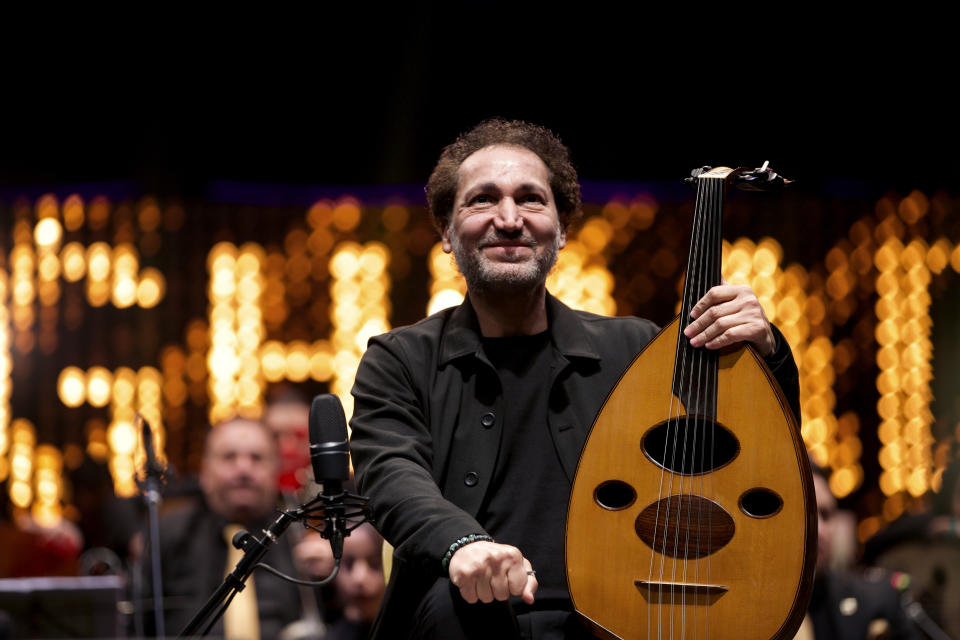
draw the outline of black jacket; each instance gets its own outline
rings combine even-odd
[[[475,314],[468,300],[460,306],[440,312],[416,324],[371,339],[355,379],[351,446],[360,492],[370,496],[377,527],[395,548],[393,572],[373,636],[400,637],[423,593],[443,572],[441,560],[452,542],[468,534],[485,532],[475,518],[494,470],[500,439],[502,404],[499,378],[483,352]],[[598,411],[623,371],[658,331],[653,322],[633,317],[606,317],[572,310],[547,294],[548,329],[553,347],[552,366],[544,374],[550,385],[548,425],[564,471],[573,480],[581,450]],[[797,369],[785,340],[777,333],[779,349],[768,361],[796,412],[798,407]]]

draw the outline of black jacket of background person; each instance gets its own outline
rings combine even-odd
[[[888,574],[880,572],[869,579],[846,573],[829,571],[816,579],[808,613],[814,626],[815,640],[863,640],[869,638],[882,637],[888,640],[918,640],[923,637],[906,615],[900,601],[900,595],[890,584]]]
[[[227,522],[209,509],[200,498],[162,517],[159,528],[166,633],[169,638],[178,635],[221,584],[225,576],[227,547],[223,532]],[[297,586],[263,570],[255,570],[253,574],[258,605],[261,639],[277,638],[284,626],[302,617],[301,597]],[[272,545],[262,561],[291,576],[296,576],[292,558],[291,537],[280,536],[278,545]],[[151,637],[155,632],[153,621],[153,602],[149,599],[152,585],[149,574],[144,579],[145,598],[144,603],[146,627]],[[270,513],[246,530],[258,537],[263,535],[261,530],[275,520],[275,513]],[[223,618],[211,630],[211,637],[223,637]]]
[[[402,637],[423,594],[437,577],[446,575],[440,563],[450,544],[464,535],[485,531],[475,518],[482,503],[497,460],[503,408],[498,374],[482,352],[480,330],[468,298],[462,305],[441,311],[413,325],[372,338],[356,375],[351,446],[360,492],[370,497],[377,527],[395,548],[390,582],[372,637]],[[543,375],[550,385],[547,424],[564,471],[572,483],[585,439],[602,404],[629,363],[658,332],[652,322],[634,317],[605,317],[570,309],[547,293],[548,330],[553,345],[552,366]],[[799,416],[798,370],[784,338],[774,329],[778,348],[766,361],[779,382],[794,413]]]

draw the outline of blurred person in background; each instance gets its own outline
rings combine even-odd
[[[836,536],[842,535],[842,530],[835,526],[838,509],[836,500],[830,490],[827,477],[823,469],[812,464],[818,514],[818,547],[816,575],[811,600],[806,617],[794,640],[854,640],[867,639],[914,640],[922,637],[907,617],[901,604],[899,592],[893,587],[887,574],[871,572],[867,578],[831,568],[830,561]]]
[[[298,504],[313,495],[305,495],[315,488],[310,457],[309,443],[309,418],[310,406],[305,397],[292,387],[281,386],[274,389],[270,396],[263,418],[264,422],[276,437],[279,461],[278,472],[278,486],[286,500],[295,500]]]
[[[331,625],[325,640],[361,640],[367,638],[384,593],[386,587],[382,563],[382,538],[370,523],[365,523],[352,532],[345,540],[340,570],[335,581],[336,600],[342,609],[343,616]]]
[[[909,575],[910,589],[915,598],[914,611],[919,606],[930,619],[917,622],[937,625],[955,638],[960,637],[960,459],[956,459],[959,451],[955,451],[952,459],[943,472],[939,490],[931,496],[931,509],[918,513],[906,512],[872,537],[865,545],[864,562],[892,571],[904,572]]]
[[[171,636],[184,628],[240,559],[229,542],[238,530],[243,529],[257,535],[274,520],[279,498],[277,482],[278,458],[276,442],[271,431],[259,421],[234,419],[213,427],[207,435],[199,479],[202,497],[163,515],[160,522],[161,559],[166,630]],[[236,596],[224,616],[211,631],[213,635],[228,638],[277,638],[283,628],[302,618],[301,601],[295,585],[265,571],[255,571],[244,590]],[[263,560],[289,576],[295,572],[290,538],[281,537],[278,544],[270,548]],[[149,590],[151,583],[149,577],[143,582]],[[147,602],[148,619],[153,607]],[[148,620],[148,634],[152,630]]]

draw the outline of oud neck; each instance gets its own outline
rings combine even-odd
[[[698,177],[693,227],[681,308],[680,325],[681,329],[691,322],[690,311],[709,289],[721,283],[721,259],[722,245],[721,224],[726,185],[726,177],[732,170],[713,176],[719,170],[715,169]],[[694,348],[680,330],[678,337],[674,373],[673,392],[685,405],[688,413],[711,419],[716,418],[716,386],[717,352],[703,347]]]
[[[685,324],[689,321],[691,309],[712,287],[721,284],[722,236],[722,219],[726,187],[726,174],[714,176],[715,170],[699,176],[697,183],[697,192],[690,249],[688,257],[681,311],[681,317]]]

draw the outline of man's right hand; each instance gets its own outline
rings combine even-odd
[[[528,604],[533,604],[538,584],[530,563],[516,547],[484,541],[478,541],[463,546],[454,553],[449,562],[449,574],[451,582],[459,588],[461,596],[469,603],[483,602],[489,603],[495,600],[504,601],[511,595],[520,596]]]

